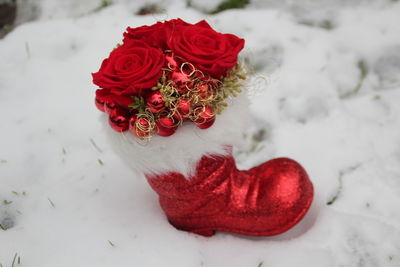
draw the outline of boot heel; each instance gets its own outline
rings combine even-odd
[[[213,230],[201,229],[199,230],[192,230],[188,231],[190,232],[201,235],[206,237],[210,237],[214,235],[215,233],[215,231]]]

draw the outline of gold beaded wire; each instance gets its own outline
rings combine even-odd
[[[135,123],[135,129],[138,131],[145,133],[145,136],[141,136],[141,137],[146,138],[151,138],[150,132],[151,134],[155,128],[155,121],[154,114],[151,112],[147,110],[144,111],[146,112],[140,113],[137,115],[137,119]],[[147,125],[145,126],[139,123],[139,120],[145,120],[147,123]]]
[[[137,117],[146,120],[148,126],[143,126],[136,121],[135,125],[136,129],[147,135],[139,138],[150,138],[156,127],[156,121],[161,117],[167,117],[172,118],[175,123],[172,127],[177,127],[183,124],[183,119],[178,110],[178,100],[187,98],[193,107],[187,117],[192,121],[200,124],[205,123],[207,119],[202,116],[208,106],[212,111],[210,119],[221,113],[228,105],[226,99],[232,97],[236,97],[241,91],[243,85],[241,81],[246,79],[245,73],[243,67],[239,64],[227,71],[227,75],[220,80],[211,77],[200,70],[196,69],[194,65],[188,62],[184,62],[179,66],[179,71],[184,75],[190,79],[185,85],[185,90],[178,88],[172,80],[167,80],[168,72],[173,72],[177,70],[169,62],[166,68],[162,69],[163,73],[156,86],[151,89],[154,91],[159,90],[163,97],[165,104],[169,111],[164,111],[158,114],[154,114],[147,109],[143,112],[138,113]],[[199,94],[201,85],[205,85],[209,88],[205,93],[207,97],[203,97]],[[185,68],[190,69],[189,74]],[[180,57],[174,57],[176,58],[183,61]]]

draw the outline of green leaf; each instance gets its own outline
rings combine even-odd
[[[12,203],[12,201],[4,200],[3,199],[3,204],[6,205],[8,205]]]

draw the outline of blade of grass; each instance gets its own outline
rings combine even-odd
[[[91,143],[98,152],[100,153],[104,152],[102,150],[91,137],[90,140]]]
[[[53,201],[49,198],[48,199],[48,200],[52,207],[55,208],[55,205]]]
[[[16,258],[17,258],[17,253],[15,253],[12,263],[12,265],[10,266],[14,267]]]

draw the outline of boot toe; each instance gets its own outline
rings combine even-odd
[[[277,158],[258,166],[254,172],[258,174],[259,180],[259,199],[257,208],[258,212],[255,228],[263,235],[275,235],[286,231],[298,223],[304,216],[308,210],[313,200],[313,186],[306,172],[302,166],[294,160],[287,158]]]

